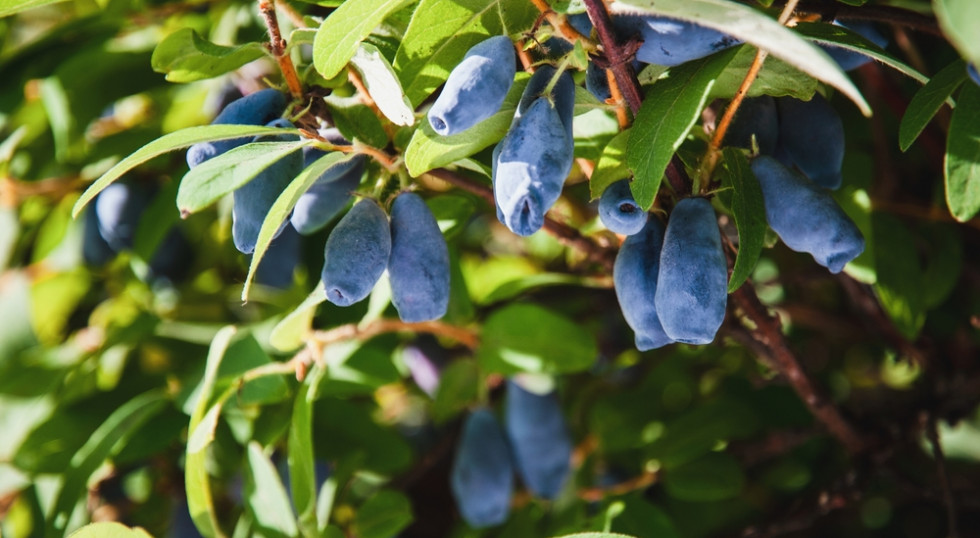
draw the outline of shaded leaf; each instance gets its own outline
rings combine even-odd
[[[247,446],[247,476],[245,492],[246,505],[250,510],[256,526],[265,535],[289,537],[299,536],[290,501],[277,471],[271,460],[264,453],[258,442],[252,441]]]
[[[751,169],[744,153],[735,148],[728,147],[724,149],[723,165],[722,169],[732,189],[730,208],[734,217],[739,238],[738,252],[728,286],[728,292],[731,293],[738,289],[752,273],[762,252],[767,226],[763,196],[760,186]]]
[[[980,4],[972,0],[933,0],[932,4],[935,14],[943,33],[957,49],[963,57],[973,64],[980,65],[980,42],[977,38],[980,33]]]
[[[593,364],[597,355],[596,343],[592,335],[571,320],[537,305],[516,303],[495,311],[484,323],[478,356],[481,366],[488,371],[504,374],[527,372],[560,373],[584,370]]]
[[[249,42],[238,46],[228,47],[215,44],[203,38],[191,28],[183,28],[165,37],[155,48],[152,56],[151,65],[155,71],[166,74],[167,80],[173,82],[190,82],[214,77],[234,70],[265,55],[265,50],[259,42]]]
[[[947,66],[931,78],[912,98],[901,120],[899,132],[899,146],[902,151],[906,151],[918,137],[939,110],[942,105],[963,82],[967,78],[965,62],[959,60]]]
[[[386,538],[395,536],[412,522],[413,516],[409,499],[401,493],[393,490],[382,490],[370,498],[358,511],[353,522],[357,535],[364,538]]]
[[[956,109],[953,114],[948,133],[945,163],[946,200],[951,213],[959,222],[964,222],[972,218],[980,209],[980,124],[977,120],[980,115],[980,87],[974,84],[965,84],[959,95]]]

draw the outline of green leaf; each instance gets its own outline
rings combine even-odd
[[[319,526],[316,511],[316,502],[317,488],[314,461],[312,426],[312,404],[315,394],[314,388],[318,384],[320,368],[316,366],[298,391],[294,402],[288,438],[288,447],[287,459],[292,497],[298,516],[298,522],[304,536],[315,536]]]
[[[733,49],[701,61],[687,63],[670,70],[667,78],[659,80],[648,92],[635,120],[626,148],[626,163],[633,172],[635,180],[630,184],[634,197],[642,209],[646,211],[652,206],[668,164],[696,121],[700,116],[715,80],[735,54]]]
[[[125,444],[130,435],[149,419],[161,411],[169,400],[165,391],[155,390],[138,395],[121,406],[114,412],[92,433],[90,438],[73,456],[48,521],[48,535],[62,535],[80,499],[84,498],[88,479],[106,459],[118,452]]]
[[[755,177],[743,152],[735,148],[725,148],[722,171],[732,188],[731,203],[730,207],[734,218],[739,238],[738,250],[732,274],[728,286],[728,293],[736,291],[752,273],[762,251],[767,225],[763,196],[758,181]]]
[[[259,42],[250,42],[236,47],[228,47],[215,44],[203,38],[191,28],[183,28],[165,37],[154,50],[151,61],[152,68],[157,72],[166,74],[166,79],[171,82],[189,82],[215,77],[234,70],[265,55],[265,50]]]
[[[957,60],[946,67],[936,74],[914,95],[901,120],[899,132],[899,147],[904,152],[908,149],[940,109],[942,105],[963,82],[967,79],[966,66],[962,60]]]
[[[898,218],[877,212],[873,216],[873,231],[875,239],[875,257],[877,277],[874,289],[884,310],[892,320],[899,332],[911,341],[915,340],[925,321],[922,279],[922,270],[919,264],[919,256],[911,239],[911,232]]]
[[[803,100],[809,100],[817,90],[818,84],[817,80],[800,72],[798,69],[776,57],[768,57],[761,70],[745,96],[756,97],[764,95],[778,96],[788,96]],[[750,66],[754,61],[756,54],[756,48],[745,45],[740,47],[735,56],[719,76],[711,92],[711,98],[732,98],[741,85]]]
[[[117,522],[100,522],[86,525],[70,534],[68,538],[154,538],[150,534],[140,527],[131,528]]]
[[[479,371],[475,361],[469,360],[459,360],[451,363],[442,373],[434,396],[434,400],[431,410],[433,420],[437,423],[445,422],[472,404],[478,401],[479,396],[478,391],[480,380]]]
[[[618,533],[604,532],[588,532],[584,533],[580,533],[565,535],[556,538],[637,538],[632,536]]]
[[[6,0],[0,3],[0,17],[4,17],[35,8],[64,1],[65,0]]]
[[[834,24],[800,22],[793,28],[811,41],[823,45],[829,45],[863,54],[872,58],[923,84],[927,82],[928,78],[917,70],[895,58],[879,47],[856,32]]]
[[[327,300],[326,293],[322,281],[318,281],[316,287],[304,301],[277,324],[273,329],[270,335],[270,345],[279,350],[285,352],[293,351],[300,347],[304,344],[306,335],[310,331],[312,322],[317,306]]]
[[[368,43],[362,43],[351,60],[352,67],[358,71],[368,93],[381,111],[392,123],[402,126],[411,126],[415,120],[413,108],[403,92],[401,85],[392,67],[387,60],[375,46]]]
[[[177,195],[177,204],[182,216],[190,215],[208,207],[224,196],[232,192],[253,179],[263,171],[284,157],[313,142],[307,141],[273,142],[256,142],[237,147],[206,161],[192,169],[181,180]]]
[[[430,170],[451,164],[459,160],[472,155],[502,139],[511,125],[517,105],[530,76],[519,73],[500,110],[495,114],[473,127],[455,135],[443,136],[435,133],[427,119],[421,122],[421,126],[415,132],[405,152],[405,160],[409,173],[415,178]]]
[[[324,99],[333,114],[333,118],[336,126],[344,137],[350,140],[356,140],[376,148],[385,148],[389,143],[389,138],[380,119],[373,109],[362,104],[359,96],[343,97],[338,97],[334,95],[329,95]]]
[[[710,453],[698,459],[668,470],[664,473],[663,484],[666,491],[670,496],[683,501],[696,502],[711,502],[733,498],[739,495],[745,483],[745,476],[737,460],[729,454],[721,453]]]
[[[197,441],[192,445],[189,440],[185,456],[185,486],[189,512],[199,532],[205,537],[223,536],[214,504],[207,467],[208,453]],[[188,431],[196,432],[205,419],[216,382],[219,368],[236,330],[234,326],[226,326],[216,334],[211,344],[206,361],[205,372],[200,391],[189,422]],[[216,411],[213,420],[218,420]]]
[[[275,466],[256,441],[251,441],[247,448],[247,476],[245,491],[246,505],[251,513],[256,527],[266,536],[274,536],[293,537],[298,535],[298,530],[289,499]]]
[[[356,154],[345,154],[338,152],[330,152],[323,156],[306,168],[295,178],[289,184],[277,198],[264,219],[257,237],[248,272],[241,295],[242,301],[247,301],[252,284],[259,265],[280,226],[288,217],[300,198],[318,178],[331,168],[343,164],[356,156]]]
[[[233,139],[237,138],[299,132],[272,127],[237,125],[208,125],[187,128],[163,136],[151,142],[125,158],[107,171],[82,194],[72,209],[72,217],[76,219],[84,207],[106,187],[137,166],[155,157],[202,142]]]
[[[363,538],[384,538],[395,536],[412,522],[413,518],[410,502],[406,496],[399,492],[392,490],[382,490],[368,500],[358,511],[354,521],[355,534]]]
[[[537,305],[516,303],[497,310],[484,323],[478,357],[481,365],[486,371],[504,374],[511,374],[524,372],[561,373],[585,370],[592,365],[597,355],[596,342],[591,334],[573,321]]]
[[[936,225],[929,230],[928,241],[929,254],[923,274],[923,306],[927,309],[935,308],[941,305],[956,288],[963,265],[963,246],[955,229],[950,226],[942,226]]]
[[[867,191],[850,185],[845,185],[837,191],[833,195],[838,204],[857,226],[865,240],[865,250],[860,255],[845,266],[844,272],[856,280],[865,284],[874,284],[877,279],[875,257],[876,250],[872,220],[872,200]]]
[[[980,210],[980,124],[977,120],[980,115],[980,87],[974,84],[965,84],[958,97],[957,107],[952,116],[948,134],[945,161],[945,174],[946,200],[951,213],[959,222],[967,222]]]
[[[728,34],[762,49],[802,71],[835,87],[854,102],[866,117],[871,115],[871,109],[851,80],[830,57],[827,53],[802,38],[794,31],[781,25],[774,19],[748,6],[726,0],[624,0],[616,4],[631,5],[645,12],[667,16],[696,23]]]
[[[966,60],[976,65],[980,65],[980,42],[977,38],[980,33],[980,3],[970,0],[933,0],[932,4],[935,14],[943,33]]]
[[[491,36],[498,35],[516,35],[530,28],[539,14],[532,4],[523,0],[421,0],[415,12],[395,57],[394,65],[410,102],[417,106],[448,78],[449,72],[456,66],[471,47]]]
[[[632,130],[626,129],[615,136],[607,143],[599,158],[590,180],[590,193],[592,199],[597,199],[608,186],[618,180],[630,177],[631,173],[625,162],[628,141]]]
[[[340,73],[355,54],[361,41],[369,35],[389,14],[410,4],[413,0],[360,0],[344,2],[325,19],[317,32],[313,47],[313,60],[315,68],[325,79],[330,79]]]

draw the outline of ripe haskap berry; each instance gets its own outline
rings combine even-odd
[[[787,97],[775,99],[779,115],[779,138],[776,156],[787,166],[795,166],[806,176],[817,185],[831,190],[839,188],[842,182],[841,173],[845,147],[843,124],[835,109],[819,94],[815,94],[809,102]]]
[[[300,234],[309,235],[321,229],[340,212],[352,197],[351,193],[355,191],[359,185],[363,174],[366,156],[358,155],[343,163],[333,166],[323,173],[298,200],[291,216],[291,223]],[[303,148],[304,166],[309,166],[327,153],[313,148]]]
[[[554,392],[546,395],[538,395],[526,390],[513,381],[508,381],[504,425],[512,449],[517,470],[528,489],[536,496],[551,499],[557,496],[569,475],[572,444],[557,396]]]
[[[652,16],[622,15],[614,18],[613,22],[617,29],[628,36],[638,34],[643,41],[636,53],[636,59],[642,62],[664,66],[675,66],[693,60],[702,58],[741,43],[738,39],[709,28],[693,23],[664,17]]]
[[[706,344],[711,342],[724,319],[727,302],[727,264],[723,251],[715,213],[709,202],[703,198],[688,198],[680,201],[670,214],[660,258],[660,266],[655,301],[656,309],[666,334],[675,341],[693,344]]]
[[[608,229],[618,234],[631,235],[638,233],[646,223],[646,212],[642,210],[636,202],[630,189],[630,181],[623,179],[613,183],[605,189],[599,199],[598,212],[601,220]]]
[[[660,266],[660,259],[664,236],[664,226],[657,217],[645,214],[646,223],[639,233],[627,237],[620,248],[615,261],[613,273],[615,291],[625,320],[635,333],[635,344],[638,350],[643,351],[659,348],[674,341],[665,333],[655,306],[655,298],[657,290]]]
[[[431,321],[445,316],[449,301],[450,279],[449,255],[447,245],[434,216],[422,198],[413,193],[402,193],[396,197],[391,207],[391,251],[388,266],[393,302],[402,321],[409,322]]]
[[[978,85],[980,85],[980,73],[975,65],[971,63],[967,67],[967,71],[971,79]]]
[[[213,120],[212,124],[264,125],[281,115],[287,104],[284,95],[275,89],[265,89],[233,101]],[[191,169],[203,162],[234,148],[250,142],[249,137],[236,139],[196,143],[189,148],[186,156],[187,164]]]
[[[849,71],[855,69],[871,61],[872,58],[864,54],[839,47],[827,45],[820,45],[840,66],[842,70]],[[846,25],[835,20],[834,25],[850,29],[857,33],[880,48],[884,48],[888,43],[887,37],[880,33],[872,23],[863,21],[857,21],[851,22]]]
[[[281,234],[270,243],[256,270],[255,277],[255,282],[262,285],[280,289],[288,289],[293,283],[295,269],[299,262],[301,246],[301,237],[293,227],[287,224],[283,229]]]
[[[274,203],[282,192],[303,169],[303,154],[299,151],[288,154],[261,172],[250,181],[233,192],[232,231],[234,245],[242,253],[249,254],[253,252],[263,221]],[[288,141],[299,140],[298,136],[290,134],[271,137],[255,137],[254,142],[271,141]],[[269,127],[292,128],[292,123],[284,119],[277,119],[267,124]],[[287,223],[283,223],[276,232],[275,238],[281,233]]]
[[[513,479],[514,467],[506,438],[496,417],[487,409],[478,409],[470,414],[465,421],[451,470],[451,489],[463,519],[473,528],[485,528],[503,523],[508,517],[513,489]]]
[[[543,225],[545,214],[560,196],[565,179],[571,169],[574,156],[571,129],[574,100],[574,83],[567,72],[561,74],[550,97],[540,95],[556,71],[549,66],[542,66],[531,78],[522,98],[509,131],[494,150],[493,181],[498,217],[510,230],[519,235],[526,236],[538,231]]]
[[[97,216],[99,233],[113,250],[117,252],[127,249],[132,248],[140,217],[150,201],[149,191],[142,186],[121,181],[109,185],[100,193],[95,202],[95,212]]]
[[[82,252],[84,262],[90,266],[102,266],[114,257],[115,252],[109,244],[102,236],[99,230],[99,217],[94,207],[89,207],[85,209]]]
[[[436,133],[444,136],[459,133],[490,117],[499,110],[513,82],[516,69],[515,53],[513,44],[507,36],[496,36],[485,40],[469,49],[463,59],[451,72],[441,93],[429,111],[428,116],[430,124]]]
[[[769,95],[745,99],[739,108],[734,119],[729,128],[725,137],[725,145],[751,149],[751,137],[755,136],[760,154],[771,155],[776,151],[779,134],[779,119],[775,100]]]
[[[391,238],[388,220],[384,212],[376,202],[365,199],[355,204],[339,222],[331,232],[326,242],[324,251],[325,261],[321,276],[326,292],[327,300],[339,306],[348,306],[362,300],[368,296],[387,266],[391,251]]]
[[[833,273],[839,273],[847,263],[857,257],[865,248],[864,238],[853,222],[843,211],[828,192],[770,157],[762,156],[753,160],[751,167],[760,184],[763,194],[767,219],[770,226],[787,246],[795,251],[810,253],[818,263],[826,267]]]

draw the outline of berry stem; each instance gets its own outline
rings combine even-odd
[[[570,24],[565,16],[559,14],[552,9],[546,0],[531,0],[532,4],[539,10],[551,26],[566,40],[572,43],[581,42],[585,51],[593,51],[597,49],[596,44],[577,30]]]
[[[585,0],[588,15],[597,33],[600,42],[610,65],[609,70],[613,72],[617,84],[632,112],[635,117],[642,103],[642,95],[639,83],[633,69],[630,56],[627,48],[620,45],[616,40],[610,17],[602,0]]]
[[[290,56],[286,52],[286,42],[283,38],[279,28],[274,0],[259,0],[259,9],[269,32],[269,49],[278,63],[293,98],[298,99],[303,97],[302,86]]]

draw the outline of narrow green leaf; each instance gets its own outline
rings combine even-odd
[[[314,463],[312,428],[312,404],[317,384],[314,380],[319,381],[319,376],[310,375],[298,390],[294,403],[288,438],[288,449],[287,462],[289,470],[291,493],[298,516],[298,523],[304,536],[315,536],[319,527],[316,511],[317,484]]]
[[[725,500],[738,496],[745,484],[745,475],[737,460],[728,453],[709,453],[701,458],[664,472],[663,484],[666,491],[670,496],[682,501],[697,502],[708,502]]]
[[[208,207],[224,196],[232,192],[250,181],[266,169],[287,155],[300,150],[304,146],[313,143],[309,140],[285,142],[255,142],[234,148],[203,163],[190,170],[181,180],[177,195],[177,204],[182,216],[192,214]]]
[[[203,38],[191,28],[184,28],[170,34],[161,41],[154,50],[150,63],[155,72],[166,73],[166,80],[173,82],[189,82],[211,78],[234,70],[265,55],[265,50],[259,42],[250,42],[232,48],[215,44]]]
[[[927,237],[929,253],[923,273],[923,306],[927,309],[932,309],[940,306],[950,295],[956,289],[963,266],[963,246],[956,229],[946,224],[937,224],[928,228],[929,235]]]
[[[197,529],[205,537],[224,536],[219,523],[211,492],[210,479],[207,470],[207,452],[195,442],[193,448],[201,448],[193,452],[192,445],[189,441],[185,456],[185,486],[189,511]],[[209,349],[199,395],[189,422],[188,431],[196,432],[205,420],[218,376],[218,370],[232,339],[236,332],[236,328],[232,326],[225,326],[216,334]]]
[[[70,534],[68,538],[154,538],[150,534],[140,527],[131,528],[117,522],[100,522],[87,525]]]
[[[275,466],[256,441],[251,441],[247,448],[247,476],[245,492],[246,502],[256,525],[263,535],[272,536],[294,537],[298,535],[298,530],[289,499]]]
[[[779,24],[776,20],[749,6],[727,0],[620,0],[615,6],[633,6],[640,11],[667,16],[696,23],[730,35],[767,51],[773,56],[779,58],[806,73],[835,87],[854,102],[865,116],[871,116],[872,110],[851,80],[830,57],[827,53],[799,36],[796,32]],[[630,7],[621,7],[619,11],[628,11]]]
[[[944,102],[948,100],[952,94],[967,78],[965,61],[957,60],[943,69],[935,75],[914,95],[901,120],[899,132],[899,143],[901,151],[906,152],[939,110]]]
[[[910,239],[911,233],[901,220],[888,214],[877,213],[873,215],[873,230],[875,242],[875,259],[877,278],[874,289],[883,308],[901,334],[911,341],[915,340],[925,321],[923,289],[922,281],[923,277],[918,254],[913,243]]]
[[[88,479],[106,459],[112,457],[126,442],[130,435],[149,419],[161,411],[168,401],[167,394],[159,389],[138,395],[121,406],[106,419],[92,434],[89,439],[72,457],[69,468],[65,473],[64,482],[58,494],[48,522],[48,535],[62,535],[77,505],[79,499],[84,498]]]
[[[967,61],[980,66],[980,42],[977,38],[980,34],[980,3],[973,0],[933,0],[932,5],[937,19],[944,34]]]
[[[382,490],[368,500],[358,511],[354,521],[357,536],[364,538],[384,538],[395,536],[412,522],[413,518],[410,501],[404,494],[393,490]]]
[[[590,180],[590,191],[592,199],[597,199],[608,186],[614,182],[630,176],[630,171],[625,162],[627,146],[631,131],[626,129],[615,136],[607,143],[599,158]]]
[[[701,61],[687,63],[670,70],[666,79],[660,80],[649,90],[637,115],[626,147],[626,163],[633,172],[635,178],[631,185],[631,189],[637,202],[644,211],[652,206],[668,164],[694,124],[700,116],[715,80],[735,54],[735,50],[730,50]]]
[[[618,533],[604,532],[588,532],[584,533],[580,533],[565,535],[556,538],[637,538],[633,536]]]
[[[331,168],[354,158],[356,154],[345,154],[338,152],[329,152],[306,168],[286,187],[273,204],[266,216],[260,229],[241,296],[242,301],[247,301],[252,284],[259,265],[281,224],[286,220],[300,198],[318,178]]]
[[[66,0],[6,0],[0,3],[0,17],[4,17],[35,8],[55,3],[61,2]]]
[[[380,110],[392,123],[402,126],[410,126],[415,122],[413,107],[406,97],[399,81],[392,67],[387,60],[375,46],[368,43],[362,43],[351,60],[351,64],[359,73],[367,91]]]
[[[758,75],[746,94],[747,98],[768,95],[776,97],[787,96],[802,100],[810,100],[817,89],[819,84],[816,79],[801,72],[795,67],[776,57],[768,57]],[[711,92],[711,98],[731,99],[742,83],[749,68],[755,59],[757,49],[749,45],[742,45],[732,60],[719,76]]]
[[[531,3],[524,0],[421,0],[415,12],[395,57],[394,66],[411,103],[417,106],[448,78],[449,72],[460,62],[467,51],[474,45],[493,35],[515,35],[532,27],[538,13]]]
[[[369,35],[389,14],[410,4],[413,0],[361,0],[345,2],[332,12],[322,24],[317,32],[313,47],[313,60],[315,68],[324,78],[329,79],[340,73],[355,54],[361,41]]]
[[[318,305],[326,301],[326,292],[322,281],[318,281],[317,286],[304,301],[277,324],[273,329],[270,335],[270,345],[279,350],[285,352],[293,351],[302,346],[306,335],[310,330],[314,314]]]
[[[752,273],[762,251],[767,227],[764,202],[761,188],[750,167],[744,153],[735,148],[724,148],[723,172],[732,188],[731,208],[739,238],[738,252],[728,286],[728,293],[736,291]]]
[[[72,210],[72,218],[77,218],[83,208],[107,186],[121,177],[128,171],[153,158],[201,142],[294,132],[299,132],[271,127],[239,125],[208,125],[187,128],[165,135],[151,142],[125,158],[107,171],[81,195]]]
[[[856,32],[840,26],[824,23],[814,23],[802,22],[797,24],[794,29],[815,43],[832,46],[860,53],[870,57],[923,84],[927,82],[928,78],[917,70],[895,58],[879,47]]]
[[[410,174],[415,178],[430,170],[451,164],[463,158],[468,157],[497,142],[505,135],[511,124],[517,104],[529,78],[526,74],[519,74],[499,111],[494,115],[475,126],[460,133],[449,136],[441,136],[433,130],[427,119],[421,122],[421,126],[415,132],[405,152],[405,162]]]
[[[952,116],[948,134],[945,161],[945,174],[946,200],[952,215],[960,222],[964,222],[972,218],[980,209],[980,124],[977,120],[980,115],[980,87],[974,84],[965,84],[958,96],[957,107]]]
[[[571,320],[554,312],[533,304],[515,303],[498,310],[489,316],[484,325],[478,357],[481,365],[486,371],[507,374],[526,372],[560,373],[584,370],[591,366],[597,355],[596,343],[592,335]]]

